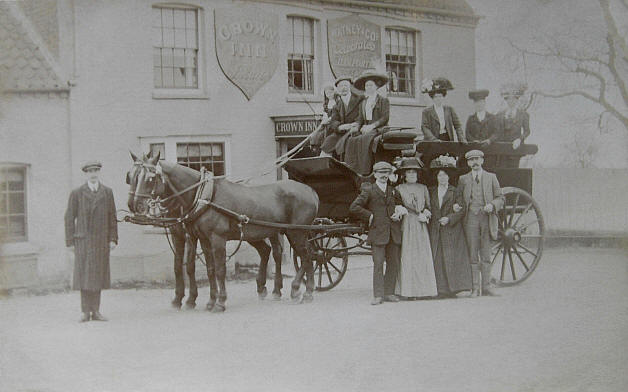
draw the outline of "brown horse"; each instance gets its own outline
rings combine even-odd
[[[174,308],[181,308],[183,299],[185,295],[185,283],[183,275],[184,264],[190,285],[188,298],[186,302],[186,308],[191,309],[195,307],[198,294],[195,272],[195,264],[198,239],[193,233],[186,232],[183,224],[170,225],[167,229],[172,240],[171,244],[174,255],[175,289],[175,297],[171,303]],[[267,296],[266,281],[268,264],[271,248],[275,264],[275,273],[273,295],[273,299],[277,300],[281,299],[281,290],[283,286],[281,267],[282,246],[278,235],[269,239],[271,246],[267,245],[265,241],[248,241],[256,250],[260,256],[260,266],[257,278],[258,295],[262,300]],[[126,182],[130,187],[129,196],[127,204],[132,212],[134,212],[134,199],[136,191],[138,175],[143,164],[154,161],[154,157],[144,154],[140,160],[131,152],[131,158],[135,164],[127,174]],[[176,218],[180,217],[182,206],[177,205],[177,198],[169,206],[169,210],[163,217]],[[203,250],[209,277],[210,271],[214,266],[211,253]]]
[[[233,183],[223,179],[211,179],[206,189],[211,189],[204,197],[217,205],[257,220],[295,225],[310,225],[317,215],[319,199],[315,191],[308,186],[294,181],[282,181],[271,184],[251,187]],[[189,224],[191,232],[199,239],[204,253],[209,256],[207,266],[210,285],[210,300],[207,306],[210,311],[224,311],[227,296],[225,283],[226,267],[226,240],[240,240],[241,235],[237,219],[213,208],[207,208]],[[199,183],[201,174],[197,171],[177,164],[165,162],[159,163],[159,155],[146,159],[138,169],[135,191],[130,206],[131,210],[144,215],[149,211],[150,201],[156,198],[167,198]],[[289,228],[283,229],[250,223],[244,225],[242,238],[257,248],[256,244],[264,244],[264,238],[277,238],[280,232],[285,233],[293,249],[302,261],[303,268],[298,271],[292,283],[291,295],[293,299],[299,296],[300,280],[307,274],[306,291],[302,299],[307,302],[311,301],[314,288],[313,271],[306,230]],[[183,209],[187,211],[194,206],[195,191],[189,191],[179,195]],[[258,276],[258,292],[260,292],[260,285],[263,277]],[[275,253],[276,266],[280,261]]]

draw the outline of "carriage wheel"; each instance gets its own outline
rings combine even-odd
[[[535,200],[526,192],[518,188],[510,187],[504,187],[503,191],[505,198],[504,208],[499,212],[499,228],[498,241],[493,243],[491,260],[492,266],[492,276],[497,284],[503,286],[509,286],[517,284],[527,279],[537,267],[542,255],[545,231],[544,221],[539,207]]]
[[[346,273],[348,262],[348,252],[346,251],[347,243],[345,239],[342,235],[335,234],[329,235],[312,233],[310,237],[311,254],[314,267],[314,271],[315,287],[317,291],[326,291],[331,289],[337,285],[342,279]],[[301,264],[295,252],[293,252],[293,262],[296,270],[299,270]]]

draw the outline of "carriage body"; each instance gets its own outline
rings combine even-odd
[[[492,271],[494,282],[502,286],[518,284],[528,278],[537,266],[542,254],[545,230],[540,208],[532,197],[533,173],[531,168],[519,168],[519,161],[523,156],[534,155],[538,150],[537,145],[522,145],[516,150],[508,143],[494,143],[488,146],[471,143],[421,141],[415,146],[413,140],[416,134],[402,130],[387,133],[376,141],[378,145],[375,160],[385,160],[392,163],[395,158],[415,154],[425,163],[419,181],[429,186],[435,185],[435,180],[428,170],[431,160],[441,155],[449,155],[458,158],[459,176],[469,171],[464,155],[468,150],[479,149],[485,153],[484,169],[497,175],[505,197],[505,207],[498,213],[499,223],[498,237],[493,242],[493,252],[491,259],[494,267]],[[329,290],[338,284],[346,272],[349,256],[353,254],[363,254],[370,249],[364,240],[368,230],[362,223],[355,220],[349,212],[349,206],[359,193],[361,182],[374,181],[373,176],[362,176],[343,163],[331,157],[313,157],[289,160],[284,167],[291,179],[307,184],[317,192],[320,200],[318,224],[327,224],[330,230],[326,235],[324,231],[312,235],[311,241],[313,256],[316,261],[317,290]],[[333,230],[335,223],[354,223],[339,230]],[[451,178],[452,185],[456,185],[458,177]],[[298,267],[297,259],[294,266]]]

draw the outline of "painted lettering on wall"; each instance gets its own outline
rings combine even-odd
[[[356,15],[353,15],[345,17],[328,20],[327,30],[328,34],[328,45],[330,65],[335,76],[348,76],[355,77],[367,69],[374,69],[382,62],[381,55],[381,37],[380,26],[366,20]]]
[[[219,64],[223,72],[231,82],[235,84],[249,100],[266,83],[272,78],[278,64],[279,54],[278,16],[258,8],[245,5],[214,10],[215,24],[216,52]]]
[[[318,125],[318,121],[314,119],[309,120],[300,120],[278,121],[275,124],[275,136],[286,136],[307,135],[314,131]]]

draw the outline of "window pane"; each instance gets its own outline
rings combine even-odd
[[[170,28],[164,28],[163,31],[163,46],[169,48],[175,47],[174,42],[175,39],[174,34],[174,29]]]
[[[184,49],[174,49],[173,52],[173,63],[174,67],[183,67],[185,66],[184,53]]]
[[[17,213],[21,214],[25,212],[24,198],[24,194],[20,192],[18,193],[11,193],[8,195],[9,199],[9,213],[12,214],[17,214]]]
[[[196,30],[190,29],[186,29],[186,45],[184,45],[188,48],[192,48],[196,49],[198,47],[197,43]]]
[[[185,23],[186,28],[196,30],[197,15],[195,10],[186,10],[186,25]]]
[[[178,158],[187,158],[187,144],[183,143],[177,143],[176,151],[177,157]]]
[[[154,72],[153,70],[154,76],[154,87],[159,88],[163,87],[162,86],[162,81],[161,68],[159,67],[154,67]]]
[[[174,27],[173,24],[173,9],[163,8],[162,9],[162,26],[171,28]]]
[[[0,195],[0,217],[7,214],[8,212],[7,197],[5,193],[1,194]],[[0,223],[1,225],[1,221]]]
[[[164,67],[162,70],[162,79],[163,87],[174,87],[174,75],[173,71],[174,71],[172,67]]]
[[[200,146],[200,152],[201,160],[206,161],[211,159],[212,155],[212,151],[211,144],[207,143],[202,143]]]
[[[179,48],[185,48],[187,43],[186,42],[186,29],[182,28],[178,28],[174,29],[174,36],[175,38],[174,43],[174,47]]]
[[[219,159],[220,160],[224,159],[223,154],[222,144],[213,144],[212,147],[212,155],[215,159]]]
[[[8,190],[24,190],[24,173],[23,169],[19,168],[11,168],[13,169],[8,169],[5,175],[8,183]]]
[[[174,86],[178,88],[184,88],[186,85],[185,68],[183,67],[176,67],[173,72],[174,74]]]
[[[225,167],[224,163],[218,162],[217,162],[213,164],[213,174],[216,176],[220,176],[225,175]]]
[[[185,10],[179,9],[175,9],[174,12],[174,27],[177,28],[185,28],[186,24]]]
[[[151,143],[149,148],[150,154],[150,155],[154,157],[158,153],[160,153],[160,161],[165,159],[165,144],[163,143]]]
[[[24,215],[20,215],[18,216],[13,216],[9,217],[9,228],[8,233],[9,237],[24,237],[26,233],[25,232],[25,226]]]
[[[200,145],[195,143],[196,144],[190,144],[188,147],[188,154],[190,161],[199,161],[200,159]]]

